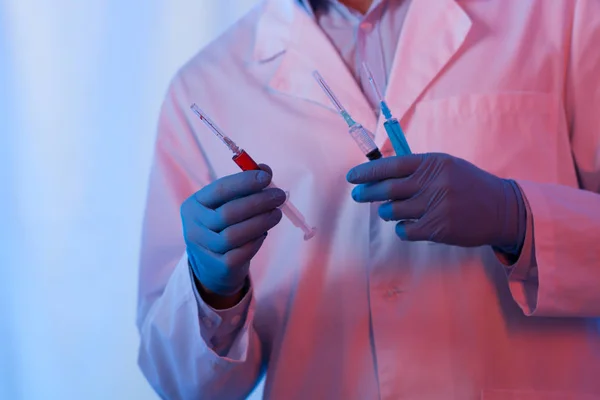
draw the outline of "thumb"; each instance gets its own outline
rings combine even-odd
[[[264,164],[259,164],[260,169],[268,173],[272,176],[273,174],[272,170],[268,165]]]

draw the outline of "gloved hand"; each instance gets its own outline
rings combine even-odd
[[[272,179],[270,167],[261,164],[262,171],[246,171],[221,178],[204,187],[186,200],[181,207],[181,217],[189,262],[196,277],[206,291],[223,296],[235,295],[243,288],[248,272],[251,258],[257,253],[266,237],[268,230],[277,225],[283,216],[278,207],[285,203],[286,195],[281,189],[267,188]]]
[[[347,181],[358,185],[353,189],[352,196],[356,202],[388,201],[378,208],[381,219],[399,221],[395,231],[401,239],[411,241],[429,241],[465,247],[490,245],[508,253],[518,253],[524,240],[526,223],[524,202],[520,190],[514,181],[502,179],[484,171],[464,160],[445,154],[430,153],[424,154],[389,157],[357,166],[348,173]]]

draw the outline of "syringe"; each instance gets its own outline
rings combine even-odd
[[[404,134],[398,120],[393,117],[389,108],[384,100],[378,87],[374,80],[372,73],[367,64],[364,62],[362,64],[372,88],[380,104],[381,110],[386,120],[384,123],[384,127],[397,155],[406,155],[411,154],[411,150],[407,142]]]
[[[255,170],[260,170],[259,166],[246,151],[238,147],[235,142],[223,133],[219,128],[196,104],[192,104],[191,109],[205,124],[234,154],[232,158],[235,163],[239,166],[242,171]],[[309,225],[302,214],[291,202],[288,195],[286,202],[280,207],[283,214],[291,221],[293,225],[301,229],[304,234],[304,240],[308,240],[315,236],[316,232],[316,228]],[[269,188],[278,188],[272,181]]]
[[[370,160],[375,160],[381,158],[382,154],[373,140],[371,135],[361,124],[354,121],[335,95],[318,71],[314,71],[313,76],[326,94],[338,112],[345,120],[349,128],[348,132],[357,144],[365,156]]]

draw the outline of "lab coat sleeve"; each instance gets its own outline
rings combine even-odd
[[[565,97],[566,111],[570,128],[570,138],[573,160],[576,167],[580,184],[580,189],[553,184],[543,184],[525,181],[518,181],[530,210],[528,235],[534,239],[530,247],[524,246],[522,257],[529,259],[528,266],[520,265],[516,272],[509,275],[509,285],[514,298],[526,315],[560,317],[600,317],[600,82],[598,78],[600,71],[600,0],[578,0],[575,5],[569,64],[568,65]]]
[[[208,305],[202,298],[195,284],[191,283],[195,299],[198,306],[198,314],[202,326],[201,333],[205,342],[211,345],[212,350],[221,356],[226,356],[233,353],[242,353],[245,351],[244,342],[235,341],[241,328],[247,319],[249,306],[253,295],[253,291],[251,286],[240,302],[233,307],[222,310],[217,310]],[[189,268],[190,282],[194,282],[193,272]],[[233,343],[237,344],[238,348],[232,348]]]
[[[186,112],[189,107],[185,102],[185,84],[177,77],[172,84],[161,111],[144,221],[140,264],[137,326],[140,332],[139,365],[150,384],[162,398],[175,399],[208,398],[244,398],[254,388],[259,376],[262,362],[260,341],[253,327],[254,301],[250,290],[247,309],[240,313],[240,326],[227,327],[224,319],[197,300],[186,257],[180,218],[180,206],[184,200],[211,180],[210,169],[190,126],[190,120]]]

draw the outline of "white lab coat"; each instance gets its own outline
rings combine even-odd
[[[386,97],[391,110],[400,118],[414,152],[444,152],[463,158],[499,176],[518,179],[532,213],[527,234],[534,239],[535,254],[525,251],[513,276],[489,248],[465,249],[442,245],[402,242],[394,235],[394,224],[379,220],[375,206],[353,203],[345,176],[350,168],[366,160],[348,135],[344,124],[310,74],[318,68],[356,119],[375,133],[375,140],[388,156],[391,149],[384,131],[354,79],[317,25],[291,0],[267,0],[187,64],[174,78],[161,114],[146,216],[141,264],[139,322],[141,334],[140,365],[152,385],[165,399],[240,398],[249,392],[259,376],[261,364],[269,364],[264,396],[276,399],[578,399],[600,397],[600,306],[600,0],[412,1],[399,43]],[[253,290],[249,313],[228,357],[218,357],[203,337],[210,329],[203,321],[225,324],[198,305],[193,292],[181,234],[179,208],[184,199],[217,177],[239,172],[225,147],[189,112],[190,103],[197,102],[211,117],[258,161],[271,165],[277,184],[290,190],[293,202],[320,231],[314,239],[304,243],[301,232],[284,219],[271,233],[251,266]]]

